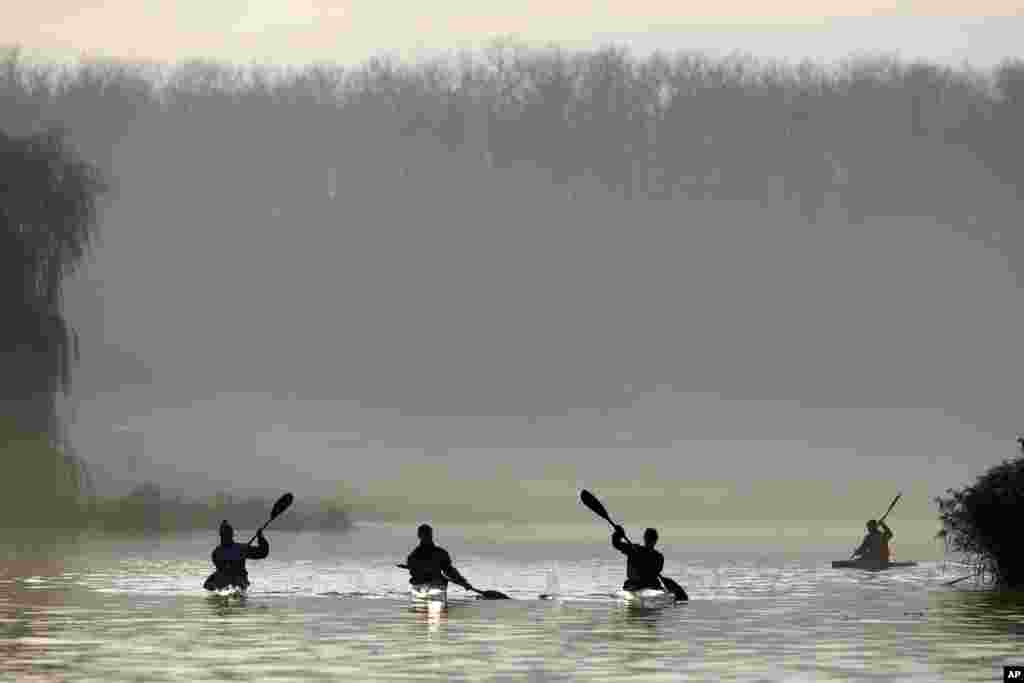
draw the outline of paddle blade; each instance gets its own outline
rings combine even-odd
[[[292,505],[294,498],[293,493],[286,493],[279,498],[274,505],[270,517],[271,521],[276,518]]]
[[[511,599],[508,595],[496,590],[486,590],[484,591],[480,591],[480,594],[483,599]]]
[[[661,579],[666,588],[674,594],[676,601],[688,601],[688,596],[685,591],[680,585],[670,578],[662,576]]]
[[[294,497],[291,493],[286,493],[277,500],[272,508],[271,514],[268,520],[250,540],[248,544],[251,545],[257,538],[260,533],[292,504]]]
[[[581,502],[600,517],[613,524],[606,510],[599,500],[591,493],[584,489],[580,493]]]

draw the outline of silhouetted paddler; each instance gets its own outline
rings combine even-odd
[[[250,584],[245,563],[247,559],[258,560],[266,558],[269,554],[269,544],[261,529],[257,534],[257,547],[234,542],[234,530],[226,520],[220,524],[220,532],[221,544],[212,552],[211,559],[217,570],[207,580],[204,585],[209,590],[215,590],[235,586],[246,590]]]
[[[853,554],[855,558],[877,562],[883,564],[888,564],[890,560],[890,550],[888,542],[895,535],[884,521],[869,520],[866,524],[868,531],[861,544]]]
[[[432,527],[426,524],[418,526],[417,534],[420,540],[419,544],[410,554],[407,559],[406,564],[410,574],[410,584],[422,585],[429,584],[446,587],[448,580],[465,587],[469,583],[452,564],[450,556],[446,550],[434,544]]]
[[[659,589],[663,588],[660,578],[664,565],[664,557],[660,552],[654,549],[658,539],[658,533],[654,528],[647,528],[644,534],[644,546],[639,546],[625,540],[625,532],[622,526],[616,525],[611,540],[612,546],[627,556],[627,579],[623,585],[623,589],[635,591],[646,588]]]

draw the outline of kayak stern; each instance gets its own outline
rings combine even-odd
[[[410,596],[411,600],[414,605],[439,605],[443,606],[447,604],[447,586],[435,584],[412,584],[410,587]]]
[[[646,608],[656,608],[663,607],[674,604],[676,601],[674,595],[668,591],[657,589],[646,588],[638,590],[621,590],[616,593],[616,597],[630,607]]]

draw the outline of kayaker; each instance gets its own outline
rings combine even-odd
[[[853,558],[888,564],[890,559],[890,552],[888,541],[895,535],[884,521],[869,520],[866,525],[868,531],[859,547],[853,552]]]
[[[656,529],[650,528],[646,529],[644,535],[644,546],[639,546],[625,540],[625,531],[621,525],[615,525],[611,541],[613,546],[627,557],[627,579],[623,585],[623,590],[638,590],[646,588],[659,589],[663,588],[660,578],[664,565],[664,556],[654,548],[658,539],[658,533]]]
[[[206,587],[213,590],[230,586],[235,586],[245,589],[249,586],[248,574],[245,563],[247,559],[258,560],[266,558],[269,554],[269,544],[262,531],[258,532],[256,538],[259,545],[255,547],[234,542],[234,529],[225,519],[221,524],[219,529],[221,544],[212,552],[211,559],[216,568],[216,572],[207,580]]]
[[[452,564],[449,552],[433,543],[433,528],[427,524],[423,524],[418,527],[417,532],[420,543],[408,556],[406,564],[410,574],[410,584],[432,584],[444,587],[450,581],[462,586],[469,585],[467,581]]]

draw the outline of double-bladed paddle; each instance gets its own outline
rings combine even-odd
[[[290,507],[294,500],[293,493],[284,493],[275,503],[273,507],[269,518],[267,522],[263,524],[254,536],[250,540],[247,545],[251,545],[262,531],[266,529],[268,525],[272,522],[286,510]]]
[[[451,582],[473,592],[477,593],[485,599],[511,599],[510,597],[502,592],[495,590],[481,590],[474,587],[467,582],[464,583],[452,580]],[[404,564],[396,564],[397,568],[409,569],[408,565]]]
[[[878,519],[879,523],[884,522],[885,519],[892,510],[896,504],[900,499],[902,495],[900,491],[890,504],[883,516]],[[851,555],[851,560],[856,553],[856,549]]]
[[[614,528],[616,525],[611,519],[602,503],[591,493],[585,489],[580,492],[580,498],[584,505],[600,517],[604,519]],[[688,600],[688,596],[683,588],[671,578],[663,576],[659,576],[664,585],[675,597],[677,601],[684,601]],[[633,543],[626,537],[627,542]]]

